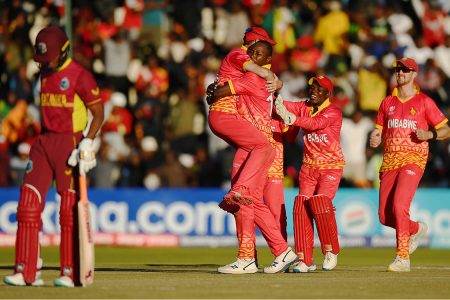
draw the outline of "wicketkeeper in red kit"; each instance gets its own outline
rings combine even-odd
[[[240,117],[236,104],[238,100],[237,95],[231,95],[218,100],[211,104],[208,117],[209,125],[214,134],[221,138],[237,149],[240,148],[248,153],[248,157],[246,161],[247,168],[236,177],[236,182],[228,193],[224,197],[224,201],[249,204],[260,195],[263,191],[255,191],[255,186],[258,186],[260,182],[265,180],[264,172],[265,174],[270,166],[267,158],[271,151],[272,147],[266,137],[251,124]],[[221,65],[218,75],[218,79],[215,85],[221,85],[232,79],[236,79],[242,77],[246,72],[250,72],[254,73],[268,81],[267,86],[267,91],[272,92],[281,87],[282,84],[270,70],[257,65],[251,59],[247,54],[247,48],[256,42],[262,40],[274,45],[275,43],[269,36],[265,30],[259,27],[251,27],[246,30],[244,37],[244,46],[233,50],[226,56]]]
[[[323,270],[332,270],[337,265],[337,256],[340,251],[334,205],[333,207],[332,201],[337,191],[345,163],[340,144],[340,134],[342,123],[342,114],[338,107],[331,103],[329,98],[333,90],[332,82],[326,76],[316,76],[309,80],[308,94],[309,100],[302,102],[283,102],[280,95],[275,102],[277,112],[287,125],[298,126],[303,130],[304,148],[303,164],[299,176],[299,194],[295,199],[293,217],[294,215],[294,229],[295,249],[300,262],[293,270],[297,273],[309,272],[317,269],[313,259],[314,233],[313,221],[315,221],[324,256]]]
[[[24,180],[20,190],[20,197],[17,212],[17,222],[15,268],[14,274],[3,278],[6,284],[18,286],[42,286],[44,283],[41,277],[42,260],[39,256],[39,233],[42,227],[41,215],[43,211],[47,192],[54,179],[56,182],[56,189],[61,198],[59,221],[61,229],[60,254],[60,277],[54,281],[54,286],[71,287],[79,284],[77,277],[78,242],[75,215],[77,199],[75,186],[78,170],[84,174],[97,165],[92,141],[102,125],[104,115],[98,87],[91,73],[69,57],[70,44],[67,35],[60,27],[50,26],[41,30],[36,37],[34,59],[40,67],[42,133],[32,146]],[[93,118],[86,136],[82,137],[88,123],[87,109],[91,112]],[[72,168],[78,164],[80,168]]]

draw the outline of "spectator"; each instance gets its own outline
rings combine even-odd
[[[366,148],[368,135],[373,128],[374,124],[369,118],[364,116],[361,110],[356,110],[351,116],[350,118],[343,118],[341,133],[341,143],[342,149],[346,163],[343,173],[343,178],[351,182],[354,187],[367,188],[371,186],[367,178],[367,173],[366,169],[367,165]]]
[[[140,99],[145,98],[156,100],[159,100],[166,92],[168,90],[169,80],[168,74],[166,70],[162,65],[161,61],[155,54],[151,54],[145,61],[145,63],[141,69],[136,82],[135,87],[138,93]]]
[[[165,163],[155,171],[159,176],[161,180],[161,187],[187,187],[187,178],[185,170],[178,159],[177,154],[171,150],[166,153],[165,158]]]
[[[446,35],[445,28],[445,23],[447,17],[441,7],[440,3],[435,0],[428,1],[420,0],[412,0],[413,7],[417,15],[421,21],[422,31],[422,35],[424,39],[424,42],[427,47],[434,48],[444,44]]]
[[[31,146],[27,143],[22,142],[18,146],[17,150],[18,156],[13,156],[10,162],[10,173],[11,181],[14,186],[20,186],[23,181],[23,177],[25,173],[26,167],[28,163],[30,150]]]
[[[372,56],[367,56],[364,60],[362,65],[358,72],[358,76],[359,80],[358,83],[359,105],[362,110],[367,111],[377,111],[379,106],[381,102],[385,96],[388,89],[388,72],[384,67],[376,58]]]
[[[128,66],[130,62],[131,58],[131,50],[129,41],[127,39],[126,32],[122,30],[116,33],[111,39],[108,39],[103,43],[104,51],[105,75],[110,86],[115,88],[118,91],[124,94],[128,94],[129,83],[127,78],[127,74]]]
[[[350,23],[348,15],[342,10],[340,1],[329,1],[327,4],[328,13],[325,14],[319,17],[316,29],[315,27],[314,37],[315,41],[323,46],[323,51],[329,55],[327,66],[328,69],[334,69],[347,70],[345,55],[348,45],[347,35],[349,31],[349,27]]]
[[[248,16],[243,8],[242,4],[236,0],[232,0],[230,6],[231,6],[230,13],[228,13],[226,18],[227,24],[227,29],[225,39],[223,43],[223,47],[230,50],[241,45],[242,43],[242,33],[250,26],[250,22]]]

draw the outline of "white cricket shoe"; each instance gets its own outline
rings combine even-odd
[[[420,241],[426,234],[428,230],[428,225],[422,222],[418,222],[419,226],[418,232],[415,234],[410,236],[409,250],[409,254],[412,254],[418,247],[420,243]]]
[[[74,283],[72,279],[70,277],[66,276],[61,276],[61,277],[57,279],[53,282],[54,286],[59,287],[63,287],[72,288],[74,287]]]
[[[393,263],[390,264],[387,270],[387,271],[392,272],[410,272],[410,262],[409,258],[407,259],[403,259],[398,256],[397,256]]]
[[[3,280],[6,284],[14,286],[26,286],[27,284],[24,279],[24,277],[22,273],[15,273],[15,274],[7,276],[5,276]],[[37,272],[36,273],[36,277],[35,281],[30,286],[39,287],[44,285],[44,281],[41,277],[41,272],[39,271]]]
[[[292,250],[289,246],[285,251],[278,256],[276,257],[271,266],[267,267],[264,268],[264,273],[269,273],[271,274],[276,273],[280,273],[286,271],[290,266],[298,261],[298,257],[297,256]]]
[[[335,268],[337,264],[337,254],[333,254],[332,252],[326,252],[324,260],[322,269],[326,271],[329,271]]]
[[[256,264],[256,260],[254,258],[252,259],[243,259],[237,258],[237,261],[233,263],[218,268],[218,272],[220,273],[227,274],[250,274],[258,272],[258,268]]]
[[[307,266],[303,261],[300,261],[296,267],[292,270],[296,273],[305,273],[315,271],[317,267],[314,261],[312,262],[311,266]]]

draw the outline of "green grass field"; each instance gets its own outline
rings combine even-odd
[[[46,285],[40,288],[28,287],[11,287],[0,283],[0,298],[107,298],[111,299],[124,298],[405,298],[450,298],[450,250],[418,249],[412,257],[412,271],[408,273],[389,273],[385,271],[387,266],[395,257],[394,249],[344,249],[339,256],[338,267],[332,271],[318,271],[306,274],[285,273],[281,274],[262,274],[262,267],[270,264],[273,258],[266,247],[259,250],[260,273],[247,275],[224,275],[216,272],[217,267],[231,262],[235,259],[236,249],[232,248],[151,248],[119,248],[97,247],[95,282],[92,286],[85,288],[66,289],[53,287],[52,282],[58,275],[58,248],[43,248],[44,266],[43,275]],[[0,277],[13,273],[14,248],[0,248]],[[320,267],[323,259],[319,249],[315,249],[317,262]]]

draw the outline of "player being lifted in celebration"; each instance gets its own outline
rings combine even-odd
[[[57,191],[61,196],[59,220],[61,228],[60,253],[60,278],[54,281],[54,286],[71,287],[80,284],[79,279],[77,232],[74,213],[77,200],[75,182],[79,171],[73,167],[79,162],[79,170],[85,174],[96,165],[93,139],[103,123],[104,114],[98,87],[92,75],[69,57],[69,41],[64,31],[55,25],[40,30],[36,38],[34,60],[40,64],[42,133],[32,146],[29,160],[21,189],[17,213],[18,228],[16,236],[15,274],[4,277],[4,283],[21,287],[27,285],[40,286],[44,284],[41,275],[42,260],[39,256],[39,243],[38,236],[42,226],[41,214],[44,208],[47,191],[55,178]],[[92,114],[93,118],[87,134],[83,139],[82,133],[88,122],[87,108]]]
[[[433,127],[441,134],[445,134],[447,119],[439,110],[433,100],[419,91],[414,82],[418,71],[418,65],[413,59],[404,57],[396,61],[395,72],[397,86],[393,93],[385,98],[380,105],[377,117],[376,128],[372,133],[370,139],[370,146],[376,148],[383,142],[383,161],[380,170],[379,217],[381,223],[396,230],[397,250],[397,255],[393,263],[389,264],[388,271],[399,272],[410,272],[410,261],[409,256],[417,249],[420,239],[428,232],[426,223],[411,221],[410,216],[410,206],[426,165],[429,150],[428,142],[424,141],[424,131],[428,131],[429,126]]]
[[[280,221],[275,220],[274,216],[267,206],[263,201],[263,192],[268,175],[267,168],[262,176],[264,180],[259,182],[255,189],[257,196],[250,204],[237,203],[235,209],[229,211],[233,213],[235,217],[239,248],[237,261],[218,269],[220,273],[240,274],[245,273],[254,273],[258,271],[255,258],[255,220],[276,259],[271,266],[264,268],[264,273],[276,273],[285,271],[295,262],[297,258],[282,235],[280,228]],[[217,88],[213,93],[213,99],[235,94],[239,95],[238,111],[242,116],[242,122],[246,122],[255,129],[245,134],[249,135],[255,131],[262,135],[269,143],[270,147],[267,160],[271,166],[275,156],[274,142],[272,134],[272,107],[273,95],[266,90],[264,79],[248,71],[242,78],[231,80],[225,85]],[[267,67],[271,59],[272,47],[267,41],[259,41],[249,48],[249,54],[255,63]],[[248,155],[239,151],[236,160],[241,168],[235,173],[242,173],[249,167],[243,159],[248,159]]]
[[[230,203],[236,202],[249,204],[257,197],[254,190],[260,183],[265,181],[265,174],[270,166],[268,158],[272,148],[271,144],[264,135],[260,132],[250,123],[242,119],[237,110],[236,104],[237,96],[231,95],[220,99],[211,104],[208,118],[210,127],[214,134],[221,138],[236,149],[240,148],[248,153],[248,157],[245,163],[248,166],[238,176],[235,183],[232,188],[224,197],[224,201]],[[253,62],[247,54],[247,48],[256,42],[261,40],[266,41],[271,45],[275,44],[264,29],[257,27],[251,27],[246,30],[244,37],[244,45],[240,48],[234,49],[227,55],[223,61],[218,74],[218,81],[215,85],[221,85],[232,79],[236,79],[241,77],[248,71],[252,72],[268,81],[267,86],[268,91],[272,92],[281,87],[281,83],[269,69],[259,66]]]
[[[287,125],[297,126],[303,130],[304,148],[303,164],[299,176],[299,195],[295,198],[294,207],[294,229],[295,249],[300,262],[293,270],[298,273],[309,272],[317,269],[313,259],[314,233],[313,220],[315,221],[323,253],[325,257],[323,264],[323,270],[332,270],[337,265],[337,256],[340,251],[335,213],[332,201],[338,189],[345,163],[340,144],[340,134],[342,123],[342,114],[338,107],[331,103],[329,98],[333,90],[332,82],[326,76],[316,76],[309,80],[308,94],[309,100],[305,102],[284,102],[279,95],[275,102],[277,112]]]

